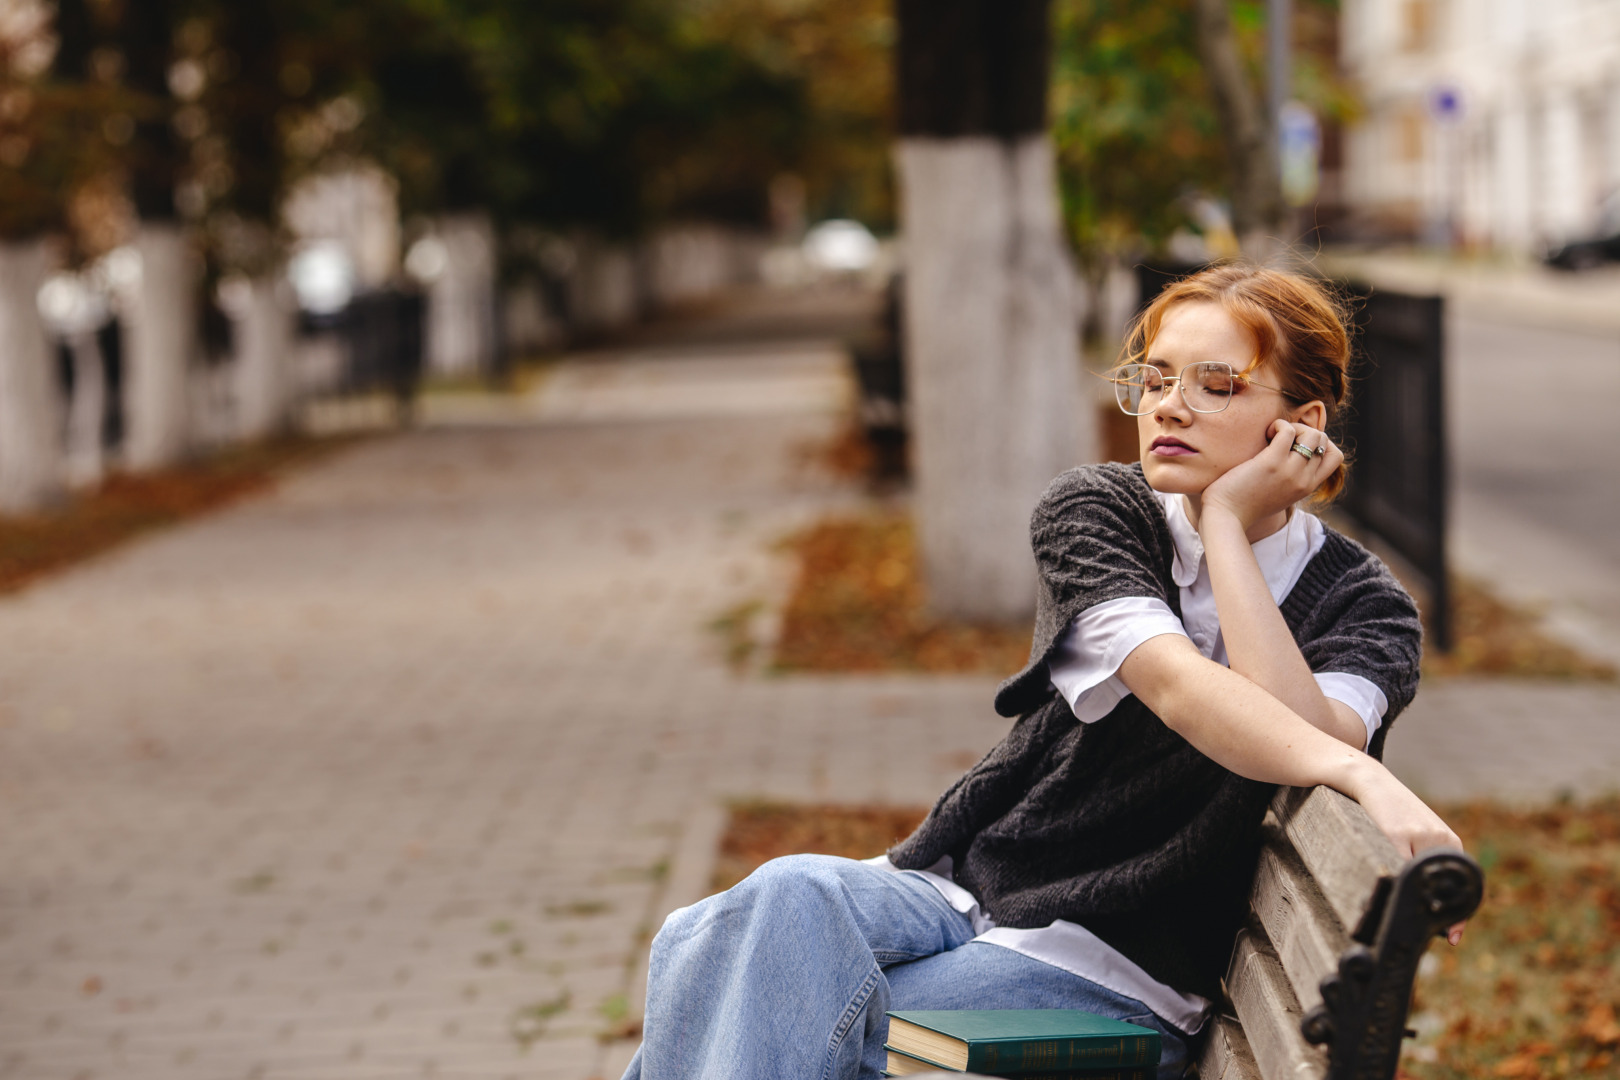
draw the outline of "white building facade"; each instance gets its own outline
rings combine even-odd
[[[1366,110],[1345,133],[1342,195],[1357,234],[1532,255],[1568,240],[1594,235],[1603,223],[1605,200],[1620,200],[1620,0],[1343,0],[1340,59]]]

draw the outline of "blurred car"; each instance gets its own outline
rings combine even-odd
[[[802,243],[804,257],[811,267],[824,273],[841,274],[852,274],[866,271],[876,263],[880,253],[880,246],[871,232],[860,222],[847,219],[833,219],[818,223],[807,231]]]
[[[1596,236],[1571,241],[1549,251],[1545,258],[1547,264],[1560,269],[1573,270],[1589,269],[1610,261],[1620,261],[1620,191],[1615,191],[1604,199],[1599,216],[1599,225]]]
[[[301,245],[289,262],[287,275],[298,299],[301,328],[306,332],[331,329],[340,325],[343,314],[355,292],[355,267],[345,248],[339,242],[322,240]]]

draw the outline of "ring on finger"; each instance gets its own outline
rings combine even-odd
[[[1293,451],[1298,453],[1308,461],[1313,459],[1319,451],[1296,441],[1291,448]]]

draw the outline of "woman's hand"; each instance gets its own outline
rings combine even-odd
[[[1229,470],[1211,483],[1202,494],[1202,506],[1222,508],[1237,518],[1246,530],[1257,522],[1287,509],[1316,490],[1343,463],[1344,455],[1323,432],[1304,425],[1278,419],[1267,429],[1268,444],[1258,455]],[[1297,443],[1316,451],[1309,457],[1291,448]]]
[[[1463,850],[1462,842],[1440,817],[1375,759],[1366,758],[1366,767],[1353,785],[1356,790],[1345,792],[1354,798],[1392,842],[1403,860],[1438,846]],[[1459,945],[1465,923],[1459,923],[1449,929],[1447,937],[1451,945]]]

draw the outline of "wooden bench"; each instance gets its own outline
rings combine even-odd
[[[1483,896],[1483,875],[1477,863],[1461,851],[1438,849],[1404,861],[1358,804],[1331,789],[1280,789],[1266,818],[1264,845],[1251,897],[1249,925],[1239,934],[1226,979],[1227,1000],[1210,1023],[1198,1067],[1201,1080],[1392,1080],[1396,1072],[1417,966],[1431,939],[1474,912]]]

